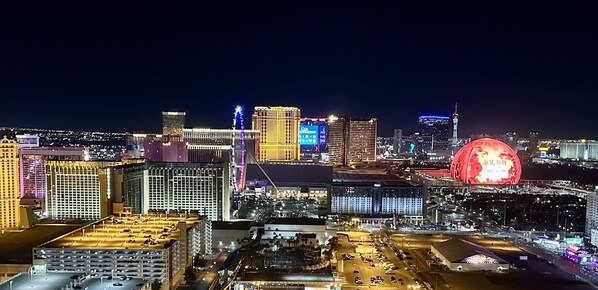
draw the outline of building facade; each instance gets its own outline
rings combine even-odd
[[[378,215],[386,214],[401,215],[408,217],[423,217],[425,212],[424,209],[425,203],[426,191],[424,187],[398,181],[383,181],[379,182],[337,182],[333,183],[330,199],[330,212],[340,214],[355,214]]]
[[[303,218],[270,218],[264,225],[264,233],[261,238],[261,243],[271,243],[274,237],[276,237],[288,240],[293,239],[298,235],[315,234],[315,238],[319,244],[325,244],[328,240],[336,235],[336,230],[327,226],[325,219]]]
[[[112,186],[113,172],[113,167],[122,164],[119,162],[97,161],[46,161],[45,165],[46,177],[46,205],[48,217],[54,219],[76,219],[91,220],[104,218],[112,213],[112,196],[113,190]]]
[[[403,140],[402,131],[402,129],[394,129],[393,134],[393,154],[396,155],[400,154],[402,151],[401,149]]]
[[[163,140],[153,140],[148,138],[143,142],[144,146],[144,158],[150,161],[161,162],[188,162],[188,146],[187,142],[182,141],[178,141],[178,139],[172,140],[172,135],[167,135],[161,139]]]
[[[162,135],[170,135],[183,136],[183,129],[185,124],[185,120],[186,112],[162,112],[163,130]]]
[[[43,199],[46,195],[46,179],[45,164],[46,160],[65,160],[78,161],[89,160],[89,152],[88,148],[82,147],[28,147],[19,149],[20,187],[20,196],[23,198],[34,198]]]
[[[255,107],[252,117],[252,130],[260,130],[259,160],[264,161],[289,161],[300,160],[299,134],[300,110],[295,107]]]
[[[370,119],[350,119],[349,122],[348,133],[347,148],[346,152],[347,154],[346,161],[348,164],[365,162],[372,162],[376,161],[376,150],[377,128],[377,118],[372,118]]]
[[[498,138],[502,141],[508,145],[513,149],[517,151],[518,138],[518,134],[515,132],[508,132]]]
[[[560,158],[565,159],[593,160],[598,159],[598,142],[593,140],[583,140],[576,142],[561,142],[559,146],[560,148]]]
[[[162,289],[173,289],[182,281],[185,269],[199,255],[211,254],[211,225],[209,220],[201,217],[171,215],[167,216],[143,215],[136,215],[119,218],[109,217],[45,243],[33,249],[33,258],[37,272],[84,272],[94,276],[106,276],[140,278],[146,280],[154,280],[162,283]]]
[[[21,135],[16,135],[17,143],[19,144],[19,148],[39,147],[39,136],[37,135],[27,134],[23,134]]]
[[[529,151],[531,158],[536,157],[540,154],[538,154],[539,140],[539,133],[537,132],[530,132],[529,139]]]
[[[228,163],[177,163],[150,162],[137,164],[125,164],[114,168],[113,189],[114,203],[122,203],[122,212],[137,214],[147,214],[151,212],[167,212],[174,211],[190,213],[195,212],[213,221],[220,220],[228,220],[230,216],[230,198],[228,168]]]
[[[586,194],[586,215],[585,236],[590,238],[593,230],[598,230],[598,190],[597,192]]]
[[[230,154],[234,138],[235,150],[235,163],[240,165],[242,153],[241,130],[223,129],[193,128],[193,129],[183,129],[183,139],[188,143],[189,159],[190,162],[230,162]],[[253,163],[259,160],[259,149],[260,131],[256,130],[244,130],[245,160],[248,163]]]
[[[301,118],[299,130],[300,160],[311,160],[315,162],[319,162],[328,163],[329,161],[327,143],[328,127],[326,118]]]
[[[449,150],[449,116],[421,115],[419,118],[419,135],[417,139],[417,150],[421,152],[428,152],[434,150]]]
[[[211,220],[230,220],[230,191],[228,171],[229,167],[227,163],[150,163],[148,168],[147,193],[147,210],[162,210],[195,211]]]
[[[20,214],[19,210],[20,206],[19,193],[19,171],[18,144],[15,140],[9,139],[5,134],[0,134],[2,139],[0,139],[0,228],[16,228],[20,226]]]
[[[123,204],[123,207],[120,211],[135,214],[147,214],[149,207],[149,199],[147,194],[149,187],[149,175],[148,173],[149,167],[147,163],[143,163],[141,164],[129,164],[118,166],[114,168],[114,187],[114,202]]]
[[[331,115],[328,119],[328,150],[329,162],[336,166],[350,165],[356,163],[376,161],[377,133],[377,118],[362,119]]]
[[[346,164],[346,144],[348,133],[348,123],[346,118],[339,116],[332,115],[327,119],[328,125],[328,149],[329,161],[332,165],[337,166],[341,166]]]
[[[126,153],[120,156],[135,159],[140,159],[145,157],[145,151],[144,144],[149,141],[161,141],[163,137],[161,134],[133,134],[127,133],[125,135]]]

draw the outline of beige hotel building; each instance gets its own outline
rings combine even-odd
[[[295,107],[267,107],[259,106],[254,108],[254,112],[252,116],[252,130],[260,130],[259,155],[258,159],[261,161],[290,161],[299,160],[300,156],[299,135],[300,109]]]

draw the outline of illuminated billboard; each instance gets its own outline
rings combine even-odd
[[[458,151],[455,155],[451,165],[451,174],[453,178],[461,180],[464,184],[517,184],[521,176],[521,163],[515,151],[508,145],[500,141],[487,138],[471,141]]]
[[[321,126],[319,126],[319,144],[321,145],[325,145],[326,143],[327,127],[323,125]]]
[[[300,125],[299,130],[299,144],[302,145],[317,145],[319,141],[319,137],[318,132],[319,132],[318,127],[317,125]]]

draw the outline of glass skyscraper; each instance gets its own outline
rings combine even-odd
[[[421,115],[419,118],[419,134],[416,138],[417,144],[416,150],[420,152],[428,152],[434,150],[449,150],[449,115]]]
[[[183,130],[185,122],[185,118],[186,112],[162,112],[163,126],[163,135],[174,135],[183,137]]]

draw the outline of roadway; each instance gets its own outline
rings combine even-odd
[[[553,265],[578,278],[598,289],[598,274],[590,268],[584,266],[567,259],[561,255],[555,253],[545,249],[540,248],[533,244],[519,242],[517,245],[524,250],[548,261]]]
[[[187,281],[191,285],[185,289],[209,290],[214,284],[218,282],[219,275],[217,270],[223,265],[227,258],[229,254],[227,251],[223,251],[214,259],[207,262],[204,270],[197,270],[196,273],[197,280],[195,282]]]

